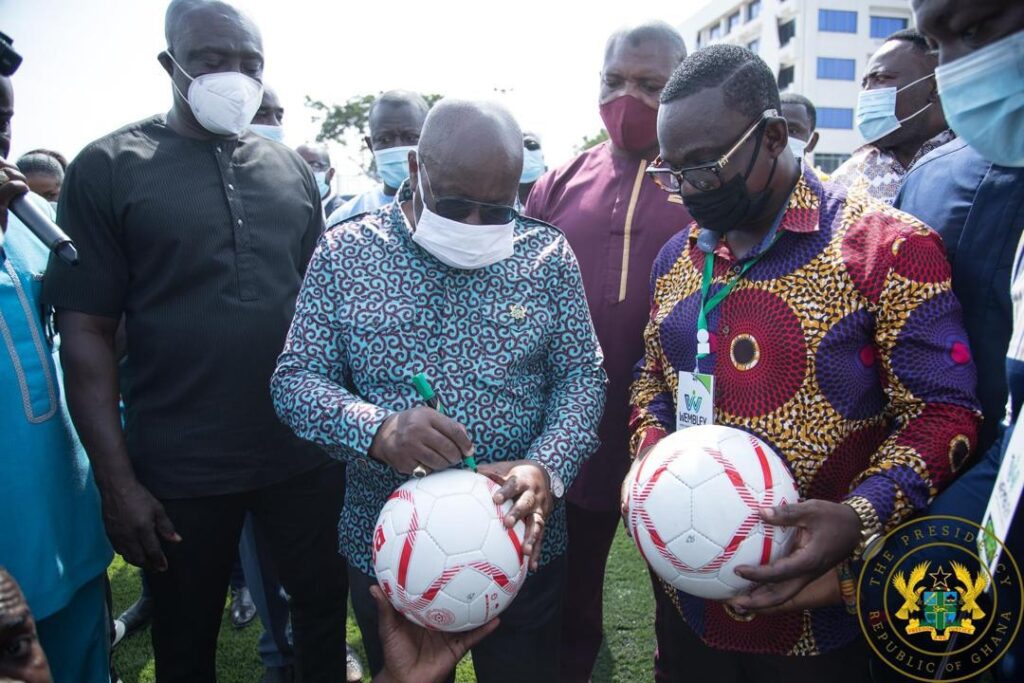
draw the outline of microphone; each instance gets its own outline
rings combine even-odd
[[[38,207],[23,195],[11,200],[9,208],[36,237],[64,262],[70,265],[77,265],[79,261],[77,250],[69,237]]]

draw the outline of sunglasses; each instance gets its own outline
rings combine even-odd
[[[753,123],[733,146],[715,161],[679,169],[666,166],[660,156],[646,169],[646,173],[659,187],[668,192],[679,193],[684,181],[698,191],[705,192],[717,189],[723,185],[721,173],[732,157],[746,141],[770,119],[779,116],[774,108],[764,111],[759,119]]]
[[[481,223],[487,225],[498,225],[512,222],[519,213],[514,206],[490,203],[455,197],[435,197],[425,168],[420,157],[418,168],[423,177],[427,192],[433,197],[434,213],[448,219],[461,222],[476,210],[478,210]]]

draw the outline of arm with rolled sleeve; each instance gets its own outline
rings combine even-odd
[[[888,267],[877,308],[875,338],[893,430],[871,459],[869,467],[855,478],[847,503],[856,498],[869,502],[875,514],[874,531],[888,531],[910,516],[925,509],[930,500],[953,480],[955,460],[962,464],[975,444],[980,417],[974,391],[977,374],[967,348],[960,307],[952,294],[949,269],[939,236],[915,222],[901,230],[892,248],[896,253]]]
[[[346,388],[352,383],[338,310],[344,299],[344,269],[337,244],[341,237],[340,230],[331,230],[321,238],[309,264],[296,304],[295,314],[275,371],[271,379],[271,393],[278,417],[300,437],[318,444],[334,457],[349,461],[365,457],[377,431],[390,412],[361,399]]]
[[[597,430],[603,413],[606,391],[606,375],[602,365],[603,357],[592,323],[577,261],[564,237],[559,237],[556,256],[559,276],[552,284],[555,301],[555,319],[545,363],[546,383],[548,390],[543,431],[530,446],[526,458],[540,462],[558,474],[566,489],[570,487],[584,462],[599,445]]]

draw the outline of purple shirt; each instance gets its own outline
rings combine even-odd
[[[565,166],[545,174],[534,187],[526,204],[525,213],[562,229],[579,262],[590,311],[604,355],[609,382],[605,412],[599,430],[601,445],[584,467],[568,495],[569,500],[590,510],[617,510],[620,486],[628,467],[628,399],[633,367],[643,355],[643,331],[649,314],[648,285],[652,265],[662,245],[692,221],[678,195],[664,192],[644,172],[650,161],[614,155],[608,142],[581,153]]]

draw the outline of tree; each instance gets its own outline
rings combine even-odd
[[[333,141],[345,148],[351,160],[358,164],[369,177],[376,177],[372,153],[366,149],[363,140],[369,133],[369,116],[370,108],[377,95],[371,94],[351,96],[344,104],[328,104],[307,96],[304,104],[314,112],[314,121],[320,120],[320,130],[315,138],[320,142]],[[424,98],[430,107],[443,97],[440,94],[425,94]]]
[[[608,140],[608,132],[603,128],[600,132],[592,136],[585,136],[577,147],[575,152],[579,153],[591,148],[607,140]]]

